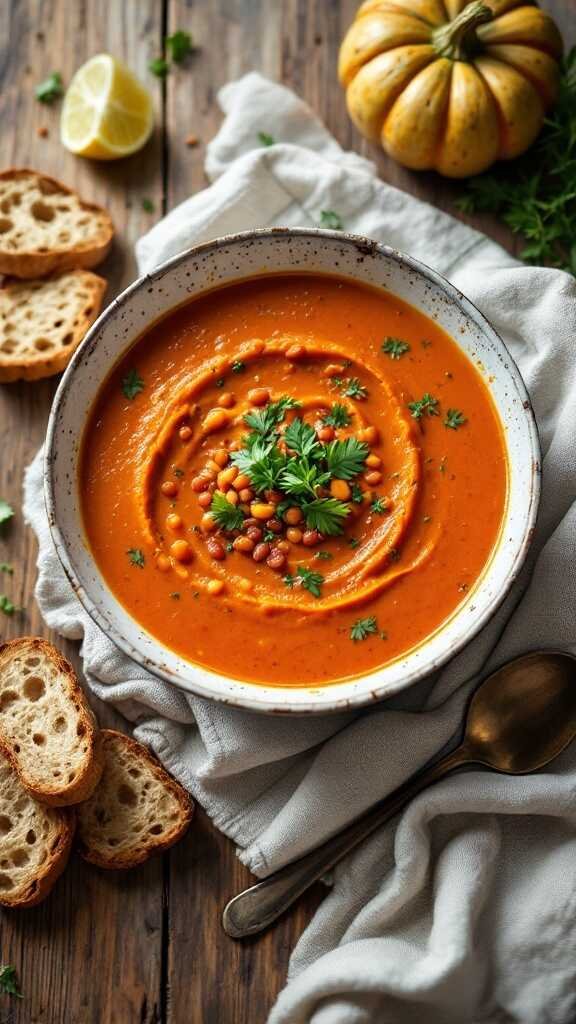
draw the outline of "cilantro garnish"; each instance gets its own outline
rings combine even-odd
[[[166,78],[170,70],[168,62],[163,57],[159,57],[151,60],[148,65],[149,71],[159,78],[162,79]]]
[[[42,82],[36,86],[35,93],[36,98],[41,102],[47,104],[51,104],[63,95],[64,91],[61,74],[58,72],[53,72]]]
[[[377,497],[377,498],[373,500],[370,506],[370,510],[374,513],[382,515],[388,511],[388,503],[386,499],[381,497]]]
[[[320,225],[321,227],[333,230],[343,230],[343,223],[342,219],[338,213],[332,210],[321,210]]]
[[[222,492],[216,491],[213,496],[210,508],[210,512],[220,528],[229,531],[241,529],[244,519],[244,514],[240,508],[228,502],[225,496]]]
[[[361,488],[357,483],[353,483],[351,490],[351,499],[353,503],[360,504],[363,502],[363,497],[364,493]]]
[[[332,477],[343,480],[349,480],[358,475],[362,470],[369,452],[369,448],[367,444],[358,441],[355,437],[351,436],[342,441],[334,440],[327,445],[326,452],[326,459],[328,471]]]
[[[181,30],[178,30],[170,36],[166,37],[165,42],[166,47],[170,54],[172,61],[176,63],[180,63],[192,52],[193,46],[193,40],[189,33]]]
[[[351,417],[347,407],[340,403],[336,403],[332,405],[330,412],[323,418],[323,422],[336,428],[340,428],[348,426],[350,423]]]
[[[130,369],[122,381],[122,391],[126,398],[133,400],[144,388],[144,382],[135,369]]]
[[[439,415],[438,409],[439,401],[428,393],[425,393],[421,399],[407,404],[413,418],[419,420],[426,414],[431,417]]]
[[[0,565],[0,572],[10,575],[13,575],[14,570],[12,565],[7,563],[2,562]]]
[[[248,413],[244,417],[244,422],[254,431],[263,436],[270,435],[284,418],[286,412],[290,409],[295,409],[300,408],[300,403],[293,399],[287,396],[282,396],[279,400],[270,403],[262,409],[255,409]]]
[[[22,994],[19,988],[16,969],[15,967],[8,965],[0,965],[0,992],[10,995],[13,995],[19,998],[23,998]]]
[[[333,555],[329,551],[321,551],[316,552],[314,557],[318,560],[329,560],[333,558]]]
[[[350,639],[356,642],[365,640],[368,636],[376,634],[378,631],[377,621],[375,616],[369,616],[371,617],[361,618],[355,621],[351,627],[350,632]]]
[[[267,133],[263,131],[258,131],[258,139],[261,145],[265,147],[269,147],[275,144],[276,140],[272,135]]]
[[[296,577],[288,574],[284,577],[284,584],[292,588],[296,582],[300,582],[301,586],[308,591],[315,597],[321,598],[321,588],[324,582],[324,577],[319,573],[302,566],[298,567]]]
[[[396,337],[389,336],[384,339],[381,347],[382,351],[394,360],[398,360],[403,355],[410,350],[410,345],[405,341]]]
[[[343,523],[349,513],[349,508],[347,504],[334,498],[317,498],[312,501],[306,502],[302,505],[307,527],[316,530],[326,536],[334,536],[342,533]]]
[[[0,498],[0,525],[1,525],[10,520],[14,516],[14,512],[12,507],[4,500]]]
[[[132,565],[136,567],[143,568],[145,564],[145,556],[141,549],[128,549],[126,552]]]
[[[154,212],[155,208],[153,201],[149,198],[145,197],[142,200],[142,208],[145,212],[150,213]]]
[[[245,363],[240,360],[235,360],[231,365],[231,369],[233,373],[238,374],[244,371],[246,367]]]
[[[448,408],[444,422],[444,427],[455,430],[467,422],[466,418],[461,411],[452,408]]]
[[[16,610],[16,607],[10,599],[5,595],[0,593],[0,611],[1,611],[8,616],[12,616]]]
[[[360,540],[358,538],[354,537],[350,537],[349,539],[348,537],[348,543],[349,545],[352,549],[356,549],[360,544]]]
[[[336,387],[341,390],[344,396],[359,400],[367,398],[368,392],[365,386],[363,386],[358,378],[347,378],[333,377],[332,380]]]

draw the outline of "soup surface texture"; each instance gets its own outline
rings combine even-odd
[[[486,567],[498,537],[506,501],[507,464],[500,424],[482,375],[441,328],[394,295],[329,276],[287,275],[264,277],[214,291],[178,309],[143,334],[107,379],[92,410],[84,435],[80,485],[86,534],[99,568],[115,596],[148,631],[186,659],[233,678],[275,685],[322,685],[368,672],[400,656],[438,629],[464,599]]]

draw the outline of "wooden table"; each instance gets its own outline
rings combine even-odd
[[[132,244],[163,213],[206,184],[203,169],[205,147],[222,121],[215,97],[219,86],[254,68],[293,87],[316,111],[345,148],[353,148],[376,159],[384,179],[451,212],[459,188],[433,176],[407,173],[364,143],[349,123],[336,77],[337,47],[356,7],[356,0],[0,0],[0,168],[29,166],[52,174],[109,209],[119,233],[112,254],[102,269],[110,282],[110,299],[136,276]],[[16,965],[25,996],[21,1002],[0,995],[0,1024],[262,1024],[284,980],[290,952],[322,896],[318,889],[272,931],[256,941],[236,945],[221,933],[218,916],[224,900],[250,882],[249,874],[236,859],[233,847],[200,812],[185,841],[167,854],[128,874],[103,873],[75,858],[48,901],[32,911],[0,915],[0,962]],[[73,158],[58,142],[58,107],[44,107],[34,99],[34,85],[56,69],[67,83],[78,65],[102,50],[120,56],[146,81],[156,95],[157,129],[145,152],[117,164],[101,165]],[[77,647],[56,638],[43,624],[33,598],[36,544],[20,515],[22,475],[42,441],[56,380],[27,384],[0,387],[0,494],[18,510],[14,523],[0,538],[0,560],[15,563],[14,577],[0,582],[16,603],[25,607],[25,615],[0,621],[1,638],[33,633],[53,639],[78,666]],[[200,49],[162,84],[147,71],[148,61],[161,53],[163,37],[179,28],[191,31]],[[569,45],[576,41],[576,0],[549,0],[544,4],[556,17]],[[471,221],[512,249],[508,231],[487,217]],[[100,722],[127,728],[120,716],[105,708]],[[184,141],[193,133],[200,143],[191,149]],[[144,212],[142,199],[151,199],[155,212]]]

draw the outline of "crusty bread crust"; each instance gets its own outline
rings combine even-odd
[[[87,270],[72,270],[36,281],[24,281],[14,278],[5,278],[0,288],[0,382],[5,383],[22,379],[30,381],[51,376],[60,372],[66,367],[76,349],[99,314],[107,284],[103,278]]]
[[[3,757],[0,761],[0,806],[3,835],[0,845],[0,906],[11,908],[25,908],[34,906],[46,898],[55,883],[66,867],[72,846],[76,820],[74,811],[70,809],[55,809],[38,804],[23,788],[17,774]],[[42,851],[43,860],[37,855],[36,848]],[[31,859],[36,855],[36,863]]]
[[[77,840],[79,851],[87,861],[105,869],[129,869],[146,861],[149,857],[174,845],[186,833],[194,812],[194,804],[187,791],[169,775],[147,748],[123,733],[106,729],[101,731],[105,757],[105,766],[101,781],[91,798],[78,808],[78,821]],[[140,834],[131,844],[124,843],[123,849],[108,845],[106,837],[115,824],[125,840],[129,824],[127,810],[117,803],[117,789],[123,785],[123,777],[128,785],[137,786],[128,772],[123,772],[119,764],[119,756],[130,762],[146,780],[162,788],[167,800],[171,799],[172,811],[161,834],[148,831],[144,840]],[[108,818],[103,822],[102,809],[107,810]]]
[[[0,644],[0,751],[5,754],[26,790],[39,802],[55,807],[71,806],[89,798],[100,780],[104,765],[104,752],[97,724],[72,667],[56,648],[41,638],[25,637]],[[24,661],[31,658],[58,674],[62,683],[55,695],[65,706],[76,723],[77,745],[81,745],[82,757],[77,757],[72,779],[63,770],[57,778],[47,771],[43,762],[42,746],[38,747],[33,766],[28,763],[27,754],[30,738],[26,733],[19,734],[18,727],[8,722],[5,712],[15,700],[21,698],[21,694],[14,690],[14,683],[9,681],[7,672],[13,673],[15,658]],[[62,751],[62,765],[66,763],[66,751]],[[26,682],[23,678],[22,689],[25,693]],[[35,667],[36,676],[43,670]]]
[[[41,277],[56,271],[79,268],[89,269],[96,266],[104,260],[110,249],[114,232],[112,220],[106,210],[94,204],[85,202],[72,190],[57,180],[27,168],[5,170],[0,173],[0,273],[26,279]],[[54,227],[65,214],[81,215],[82,225],[75,224],[76,239],[60,239]],[[35,247],[26,237],[16,239],[16,226],[25,237],[33,224],[37,238]],[[42,238],[42,224],[47,238]],[[68,209],[58,210],[59,205]],[[27,197],[31,201],[28,209]]]

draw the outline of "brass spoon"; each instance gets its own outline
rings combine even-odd
[[[327,840],[324,844],[233,898],[225,908],[222,921],[225,932],[234,939],[257,933],[271,924],[312,884],[427,786],[455,770],[471,765],[513,775],[529,773],[541,768],[557,757],[576,735],[576,658],[562,652],[540,652],[521,657],[505,665],[490,676],[478,687],[469,704],[461,745],[435,763],[429,764],[340,833]]]

